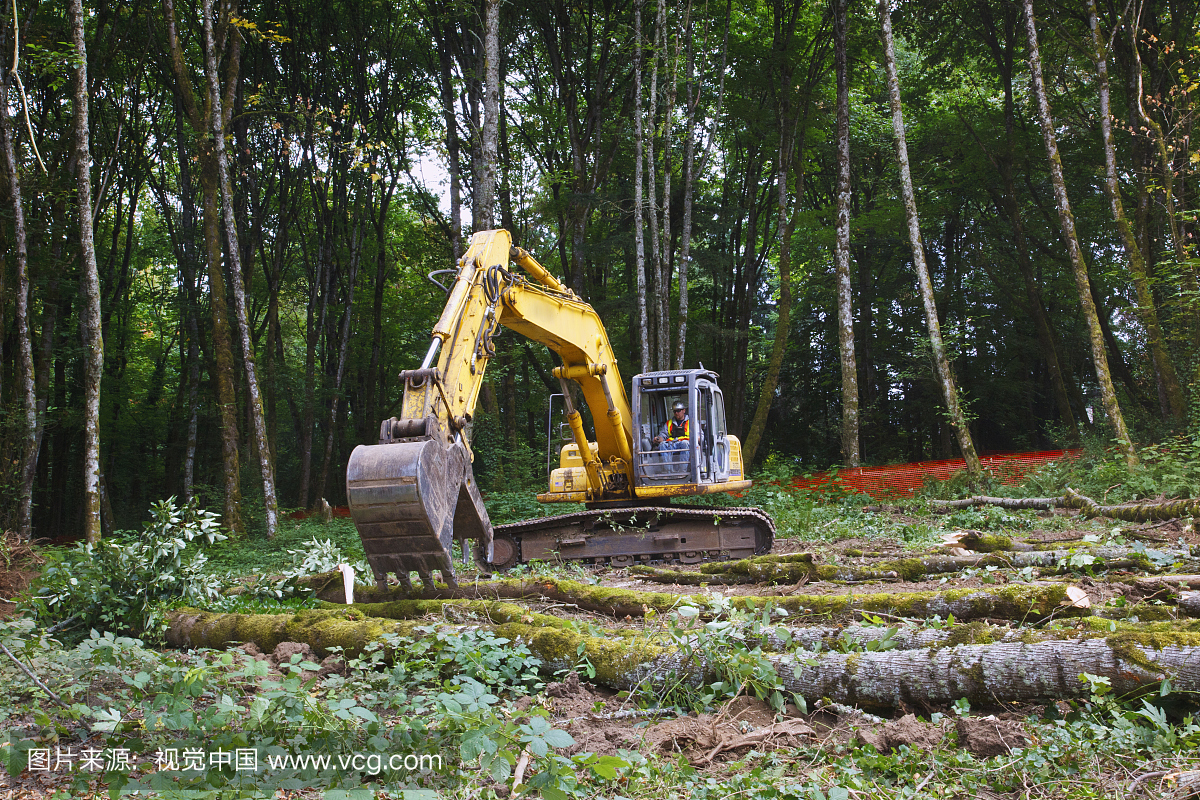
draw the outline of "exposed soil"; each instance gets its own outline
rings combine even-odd
[[[0,619],[7,619],[15,613],[17,605],[14,601],[26,591],[39,573],[44,560],[36,551],[15,532],[9,531],[0,536]]]
[[[895,751],[902,747],[927,750],[947,745],[947,736],[957,734],[957,746],[982,759],[1009,752],[1032,742],[1018,713],[1009,712],[1000,716],[944,718],[938,723],[924,722],[910,712],[892,720],[880,720],[855,713],[837,714],[820,710],[802,715],[790,704],[778,715],[768,704],[753,697],[739,696],[712,713],[682,716],[652,716],[628,707],[608,691],[582,682],[574,672],[563,681],[546,686],[545,703],[556,725],[570,732],[576,742],[565,754],[591,752],[600,755],[619,755],[620,751],[652,751],[662,755],[683,755],[694,766],[720,771],[723,763],[739,760],[751,748],[767,750],[805,745],[846,745],[854,742],[871,745],[881,752]]]

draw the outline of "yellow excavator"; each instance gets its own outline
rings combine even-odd
[[[744,475],[739,439],[726,430],[723,397],[714,372],[702,369],[649,372],[633,377],[629,402],[606,331],[594,309],[561,283],[524,250],[513,246],[506,230],[477,232],[457,266],[445,305],[420,368],[401,372],[405,386],[401,416],[382,421],[378,444],[356,446],[346,468],[349,507],[377,583],[383,588],[392,572],[407,589],[414,571],[431,587],[435,569],[447,584],[454,585],[452,546],[457,539],[467,554],[468,540],[475,540],[475,559],[482,570],[500,570],[531,560],[573,560],[620,565],[641,561],[696,561],[767,553],[774,543],[775,525],[759,508],[671,505],[671,498],[743,490],[752,484]],[[470,445],[473,413],[501,325],[552,349],[563,363],[552,371],[561,383],[572,441],[561,449],[559,467],[551,472],[548,491],[537,496],[540,502],[586,503],[586,511],[493,527],[475,482]],[[581,413],[573,406],[572,381],[593,417],[594,441],[589,440]],[[514,262],[525,274],[509,271]]]

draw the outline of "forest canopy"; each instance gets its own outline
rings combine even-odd
[[[1195,233],[1200,202],[1200,153],[1192,136],[1200,95],[1200,9],[1182,3],[906,2],[889,9],[852,0],[526,2],[212,1],[17,3],[0,13],[4,97],[0,240],[0,526],[50,538],[134,527],[156,499],[198,496],[234,530],[272,524],[274,509],[344,502],[345,461],[355,445],[375,441],[380,420],[398,413],[401,370],[418,366],[445,297],[426,274],[453,266],[473,232],[499,226],[597,309],[621,358],[621,374],[702,365],[721,374],[730,431],[742,437],[749,457],[798,470],[962,456],[964,440],[980,452],[1059,448],[1088,437],[1120,447],[1124,424],[1141,444],[1197,430],[1200,313]],[[544,486],[554,365],[550,351],[509,331],[499,336],[472,430],[482,488]],[[957,432],[945,398],[957,398],[965,428]],[[892,61],[899,103],[888,97]]]

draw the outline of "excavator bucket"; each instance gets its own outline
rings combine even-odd
[[[410,573],[415,570],[427,586],[433,586],[432,571],[439,570],[447,584],[454,586],[452,544],[456,540],[476,539],[485,558],[491,559],[492,526],[475,483],[469,452],[462,444],[446,445],[432,439],[355,447],[347,467],[347,490],[350,510],[378,586],[385,588],[388,573],[395,573],[404,588],[411,588]]]

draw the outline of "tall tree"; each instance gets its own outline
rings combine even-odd
[[[698,179],[705,173],[716,139],[716,129],[720,122],[725,94],[725,77],[728,60],[730,30],[732,18],[732,0],[727,0],[724,16],[720,60],[716,70],[717,84],[712,123],[703,142],[697,142],[697,126],[699,122],[703,82],[696,77],[696,59],[697,47],[694,40],[693,25],[687,28],[687,67],[685,86],[685,147],[683,171],[683,218],[681,228],[679,271],[679,297],[675,365],[675,369],[683,369],[686,350],[689,314],[689,272],[692,260],[693,214]],[[704,53],[711,50],[702,43],[699,50]]]
[[[1104,147],[1106,174],[1105,187],[1114,221],[1119,230],[1128,260],[1137,300],[1137,310],[1146,328],[1147,338],[1157,383],[1165,417],[1180,421],[1186,416],[1186,409],[1182,389],[1172,361],[1167,350],[1147,272],[1145,260],[1137,243],[1132,226],[1125,215],[1119,186],[1113,135],[1107,57],[1108,46],[1101,33],[1095,0],[1086,0],[1097,69],[1100,125]]]
[[[995,199],[1007,220],[1012,234],[1017,264],[1025,289],[1027,308],[1033,322],[1061,423],[1066,426],[1069,439],[1078,441],[1078,427],[1067,386],[1066,369],[1059,354],[1060,349],[1046,307],[1041,287],[1034,271],[1014,174],[1018,150],[1014,93],[1014,65],[1019,34],[1020,9],[1003,5],[998,21],[988,0],[977,0],[976,5],[981,23],[982,35],[991,53],[1002,84],[1004,95],[1004,143],[999,154],[993,155],[976,135],[976,140],[984,150],[1000,178],[1002,186]]]
[[[0,144],[4,153],[8,185],[13,209],[17,276],[15,307],[15,324],[18,343],[18,382],[24,407],[25,445],[21,458],[21,476],[18,519],[18,532],[23,539],[32,538],[33,496],[41,438],[42,416],[38,409],[29,315],[30,285],[26,226],[19,168],[13,138],[13,133],[6,102],[6,107],[0,110]],[[19,28],[14,18],[14,57],[11,75],[16,73],[19,43],[16,39]],[[0,77],[0,97],[9,98],[9,82],[7,73]]]
[[[824,71],[823,58],[815,56],[806,63],[802,56],[807,52],[818,54],[825,52],[817,42],[825,38],[821,34],[811,35],[803,45],[795,39],[805,8],[804,4],[777,0],[773,5],[773,41],[771,51],[773,70],[777,70],[775,85],[775,100],[778,129],[778,149],[775,166],[775,204],[778,245],[779,299],[777,306],[775,335],[752,421],[743,446],[744,461],[748,464],[753,461],[765,430],[769,411],[774,401],[778,380],[791,332],[792,289],[791,280],[792,239],[799,216],[801,197],[803,193],[803,169],[794,167],[798,154],[803,152],[808,120],[808,98],[819,77]],[[806,78],[797,85],[794,76],[799,64],[806,67]],[[794,184],[794,197],[788,190]]]
[[[484,115],[481,135],[482,163],[474,206],[478,207],[475,225],[476,230],[492,229],[495,224],[495,201],[499,167],[498,159],[499,118],[501,85],[500,80],[499,12],[500,0],[484,0],[484,48],[485,68]]]
[[[226,87],[227,98],[222,99],[221,80],[218,70],[218,46],[214,31],[213,0],[202,0],[205,63],[214,157],[217,165],[221,204],[221,215],[225,230],[226,258],[232,285],[236,320],[242,347],[242,361],[245,374],[250,422],[259,463],[264,495],[266,531],[268,538],[275,538],[278,511],[271,451],[267,436],[263,405],[255,367],[254,344],[249,325],[237,225],[234,213],[229,163],[225,145],[241,54],[241,33],[233,22],[237,17],[236,2],[223,2],[219,22],[223,29],[223,41],[228,49]]]
[[[83,483],[84,491],[84,530],[88,543],[98,543],[101,534],[99,453],[100,449],[100,392],[104,361],[103,341],[101,330],[100,287],[93,234],[88,80],[84,17],[81,0],[70,0],[68,11],[71,26],[75,61],[75,82],[74,111],[75,119],[74,154],[76,170],[76,191],[81,257],[81,301],[80,318],[85,354],[84,383],[85,387]]]
[[[640,372],[650,372],[651,360],[646,289],[645,227],[644,174],[644,120],[642,91],[643,63],[645,50],[642,31],[642,11],[645,0],[634,0],[634,121],[635,125],[634,210],[635,285],[638,311],[638,337],[640,356]]]
[[[1058,151],[1056,135],[1043,79],[1037,34],[1031,0],[1023,0],[1024,17],[1029,48],[1028,56],[1033,90],[1055,195],[1057,215],[1072,267],[1081,307],[1089,333],[1092,358],[1101,392],[1102,403],[1109,422],[1113,427],[1117,444],[1131,467],[1137,464],[1137,457],[1116,396],[1106,354],[1103,334],[1093,298],[1087,268],[1076,232],[1074,219],[1068,198],[1061,159]]]
[[[889,5],[888,0],[879,0],[879,11],[884,49],[885,67],[905,214],[919,291],[922,298],[936,375],[947,407],[948,414],[969,474],[976,476],[982,475],[982,466],[975,448],[965,416],[959,403],[958,393],[942,339],[932,283],[926,262],[909,163],[903,114],[896,66]]]
[[[847,52],[848,0],[834,0],[834,52],[836,79],[836,135],[837,149],[836,260],[837,308],[842,413],[841,434],[842,462],[850,468],[860,465],[858,372],[855,354],[850,255],[850,219],[851,185],[849,122],[849,76]]]
[[[241,501],[238,418],[231,333],[229,324],[222,250],[221,174],[212,139],[213,126],[222,124],[213,119],[214,110],[206,95],[197,96],[178,31],[174,0],[163,0],[169,61],[174,84],[172,88],[197,139],[201,189],[204,249],[208,272],[212,329],[214,372],[221,423],[224,492],[222,523],[235,534],[245,531],[241,513]]]

